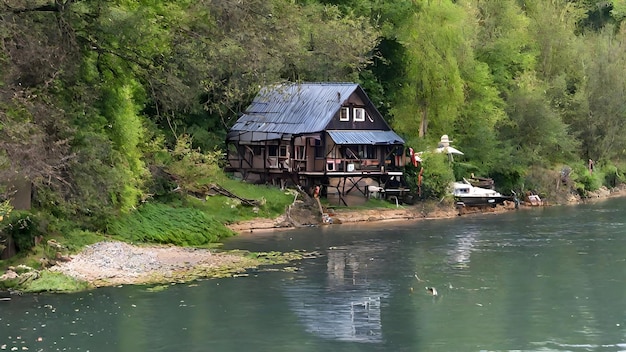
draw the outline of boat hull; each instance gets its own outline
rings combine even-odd
[[[455,196],[455,200],[459,203],[464,203],[461,205],[468,206],[491,206],[495,207],[496,205],[503,204],[506,200],[510,200],[512,197],[502,196]]]

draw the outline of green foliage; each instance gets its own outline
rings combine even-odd
[[[575,121],[583,146],[583,161],[585,156],[597,160],[605,160],[620,159],[626,149],[626,140],[624,136],[626,132],[626,127],[623,122],[626,118],[626,109],[624,104],[626,93],[626,82],[623,78],[626,74],[626,48],[623,44],[623,39],[615,38],[611,31],[606,31],[596,34],[590,34],[586,39],[586,51],[580,53],[588,58],[589,64],[584,67],[585,77],[584,86],[584,95],[587,114],[581,116]]]
[[[185,200],[186,206],[191,206],[212,214],[215,219],[223,223],[232,223],[238,221],[251,219],[256,217],[267,218],[274,218],[284,213],[288,205],[292,203],[295,197],[293,193],[288,191],[283,191],[276,187],[265,185],[254,185],[234,180],[225,179],[219,185],[233,193],[243,198],[257,200],[265,200],[262,206],[253,208],[241,205],[241,201],[219,195],[206,197],[206,199],[202,200],[191,198]]]
[[[103,229],[106,219],[117,214],[115,202],[124,191],[126,176],[127,172],[120,167],[116,168],[112,162],[116,154],[112,143],[105,135],[93,132],[79,134],[76,147],[76,155],[70,164],[69,170],[76,189],[64,198],[56,197],[50,193],[43,202],[56,204],[61,216],[77,216],[77,220],[82,220],[89,227],[95,229]]]
[[[41,235],[41,231],[39,227],[39,218],[31,212],[18,210],[19,211],[13,211],[6,220],[2,222],[2,228],[0,232],[7,236],[12,237],[15,242],[16,246],[18,252],[26,252],[33,248],[35,244],[34,241],[37,236]]]
[[[6,201],[0,202],[0,222],[2,222],[4,218],[8,216],[12,212],[13,208],[11,205],[9,200],[4,200]]]
[[[142,186],[146,173],[142,159],[143,154],[139,148],[144,135],[144,131],[141,119],[138,115],[139,105],[135,102],[137,95],[141,95],[141,87],[132,81],[119,87],[111,87],[104,91],[102,111],[109,123],[109,134],[115,151],[113,160],[116,168],[122,178],[120,181],[122,186],[118,192],[112,194],[113,204],[123,211],[129,211],[137,205],[143,194]]]
[[[427,198],[441,198],[451,193],[450,186],[456,180],[447,155],[439,153],[423,153],[423,160],[424,169],[423,178],[423,196]]]
[[[5,11],[0,26],[0,132],[0,183],[18,172],[34,183],[34,207],[48,216],[46,220],[66,223],[55,233],[69,233],[76,228],[102,233],[122,212],[124,220],[142,213],[134,210],[149,197],[213,214],[219,222],[281,214],[294,196],[270,187],[249,186],[232,182],[222,172],[220,145],[233,122],[262,85],[284,81],[359,81],[385,116],[416,150],[432,150],[442,133],[451,135],[464,156],[451,165],[456,179],[473,172],[492,177],[502,189],[520,189],[551,182],[554,165],[581,163],[589,158],[602,161],[594,176],[575,171],[581,190],[593,190],[597,183],[616,184],[626,172],[622,159],[626,148],[625,99],[626,55],[622,22],[626,7],[624,1],[512,0],[397,0],[303,0],[198,1],[176,0],[168,1],[46,1],[54,11],[37,11],[38,1],[19,1],[20,11]],[[426,161],[425,188],[431,198],[445,195],[451,166],[445,159]],[[187,198],[186,194],[203,195],[214,182],[245,198],[266,199],[266,204],[257,208],[244,207],[228,197]],[[91,235],[78,231],[71,241],[81,242]],[[183,192],[171,193],[179,186]]]
[[[501,152],[501,144],[498,140],[496,126],[507,117],[504,108],[504,102],[501,98],[486,64],[467,59],[462,72],[466,83],[466,104],[462,107],[460,115],[455,124],[455,145],[462,146],[462,150],[465,154],[465,159],[471,161],[476,169],[465,167],[466,172],[475,172],[481,175],[485,175],[492,171],[498,156]],[[454,169],[457,177],[462,174]]]
[[[478,167],[472,163],[455,161],[452,165],[455,180],[460,180],[463,178],[469,178],[473,174],[476,176],[484,176],[483,171]]]
[[[184,246],[198,246],[217,241],[234,234],[213,217],[200,210],[191,208],[176,208],[161,204],[147,203],[138,208],[138,210],[125,214],[118,218],[110,220],[107,233],[132,242],[145,242],[169,244]]]
[[[510,124],[503,124],[501,129],[502,139],[514,146],[519,146],[515,151],[515,157],[520,164],[529,166],[534,165],[551,165],[557,163],[571,161],[578,146],[577,140],[569,133],[569,129],[551,107],[533,78],[528,78],[520,83],[520,87],[511,94],[507,111],[511,119]]]
[[[504,194],[509,194],[511,191],[520,192],[525,190],[524,179],[525,173],[521,169],[511,168],[505,168],[496,171],[492,171],[489,175],[494,181],[498,189]]]
[[[304,16],[299,24],[301,43],[306,43],[308,47],[306,51],[301,51],[302,56],[297,64],[301,73],[300,78],[311,81],[339,81],[343,80],[356,81],[361,68],[370,62],[369,58],[372,50],[378,42],[379,33],[369,22],[367,18],[352,15],[352,13],[342,13],[336,6],[321,6],[311,4],[300,9]]]
[[[474,0],[469,2],[475,10],[474,15],[480,24],[475,46],[476,54],[476,59],[487,64],[499,92],[507,93],[518,76],[533,69],[536,61],[535,45],[529,31],[531,22],[519,6],[515,0]]]
[[[604,165],[598,169],[604,176],[603,185],[609,188],[614,188],[620,184],[624,183],[625,179],[624,175],[619,171],[617,166],[612,164],[607,164],[609,165]]]
[[[27,282],[25,286],[20,288],[24,292],[63,292],[65,293],[83,291],[90,288],[89,283],[72,278],[60,273],[47,270],[40,272],[37,279]]]
[[[220,163],[221,159],[221,151],[217,150],[216,151],[203,153],[200,150],[191,148],[191,138],[187,135],[182,135],[177,140],[176,146],[171,152],[172,160],[167,163],[166,168],[171,175],[174,175],[178,186],[187,191],[202,193],[204,187],[209,183],[214,183],[223,181],[227,178],[222,172]]]
[[[76,253],[86,246],[102,241],[106,238],[102,234],[78,229],[73,229],[63,233],[62,239],[59,239],[59,243],[66,247],[70,253]]]
[[[398,30],[398,37],[406,49],[407,79],[401,88],[401,94],[396,102],[396,108],[392,110],[394,115],[394,126],[401,132],[408,134],[418,131],[420,137],[425,137],[428,128],[432,128],[435,136],[449,133],[464,101],[463,88],[459,65],[460,56],[467,42],[466,31],[462,30],[466,15],[462,8],[449,0],[435,2],[418,0],[419,8],[415,13],[408,14],[407,19]]]
[[[592,173],[588,170],[587,165],[580,164],[576,164],[572,169],[570,177],[574,182],[575,188],[581,197],[586,197],[588,192],[592,192],[598,190],[603,184],[604,179],[605,175],[597,169]]]

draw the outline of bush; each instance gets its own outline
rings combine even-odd
[[[604,175],[604,179],[603,183],[606,187],[610,188],[614,188],[619,184],[624,182],[624,176],[618,170],[617,166],[611,164],[602,167],[601,170]]]
[[[592,192],[599,189],[603,185],[604,177],[604,173],[597,168],[591,174],[585,165],[575,165],[570,176],[575,184],[575,188],[581,197],[586,197],[588,192]]]
[[[451,168],[447,155],[441,154],[425,153],[423,156],[423,165],[424,169],[423,176],[423,184],[422,188],[424,197],[429,198],[441,198],[449,194],[450,194],[450,186],[455,180],[452,168]]]
[[[41,235],[41,232],[39,228],[39,220],[35,215],[27,211],[13,211],[5,221],[3,221],[2,233],[13,238],[18,252],[24,252],[29,250],[35,246],[35,237]]]

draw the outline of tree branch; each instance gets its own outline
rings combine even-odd
[[[50,3],[34,7],[26,8],[14,8],[9,5],[7,1],[3,1],[4,8],[2,12],[10,12],[16,14],[24,13],[29,12],[61,12],[61,7],[59,3],[55,2],[54,4]]]

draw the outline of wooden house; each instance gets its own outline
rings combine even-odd
[[[401,188],[405,161],[404,140],[391,129],[360,86],[354,83],[287,83],[262,88],[249,107],[230,130],[227,137],[228,169],[239,174],[244,180],[263,183],[293,184],[308,188],[322,186],[324,191],[331,187],[342,196],[356,190],[367,196],[370,190],[396,190]]]

